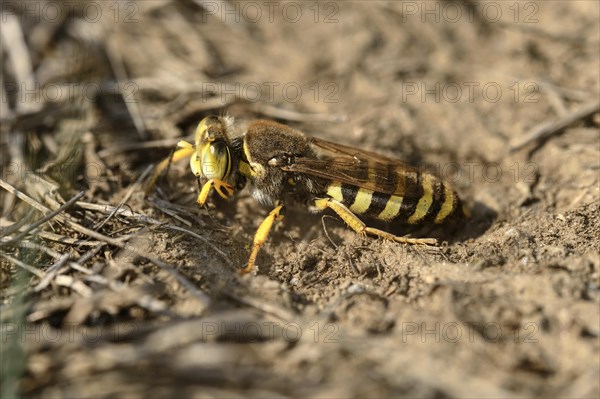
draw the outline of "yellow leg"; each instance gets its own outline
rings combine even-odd
[[[266,241],[268,235],[275,220],[282,220],[284,216],[282,212],[283,205],[277,205],[269,214],[263,221],[255,234],[251,251],[247,266],[241,270],[241,274],[246,274],[252,271],[259,251]]]
[[[202,189],[200,191],[196,201],[199,206],[203,206],[205,203],[212,188],[214,187],[216,191],[221,197],[225,199],[229,199],[234,193],[234,188],[230,185],[218,179],[213,178],[203,185]]]
[[[158,164],[152,177],[146,187],[145,192],[145,196],[148,196],[149,193],[154,186],[156,182],[159,177],[163,172],[172,162],[176,162],[182,159],[192,156],[195,151],[194,145],[184,141],[180,141],[177,145],[179,149],[170,156],[165,159]]]
[[[369,234],[377,236],[397,242],[402,243],[421,245],[437,245],[437,239],[427,238],[414,238],[400,237],[378,229],[366,226],[365,224],[344,205],[340,202],[330,198],[329,198],[315,200],[315,206],[320,209],[330,208],[334,211],[343,219],[346,224],[359,234],[364,235]]]
[[[229,199],[234,194],[234,190],[233,186],[230,185],[221,180],[217,179],[212,179],[216,192],[224,199]]]

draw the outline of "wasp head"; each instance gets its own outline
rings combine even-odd
[[[228,129],[231,123],[229,119],[225,117],[207,116],[199,123],[195,133],[195,143],[196,153],[190,158],[190,166],[194,175],[208,179],[213,179],[226,180],[231,173],[232,163],[231,150],[230,152],[231,143],[228,134]]]

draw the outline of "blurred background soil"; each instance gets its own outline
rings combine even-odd
[[[260,2],[150,0],[146,1],[35,1],[2,3],[1,251],[2,397],[223,397],[599,397],[599,309],[600,25],[598,1],[428,1]],[[304,208],[293,209],[272,233],[253,276],[238,277],[236,270],[244,265],[255,230],[268,210],[261,209],[246,191],[227,204],[217,198],[205,209],[194,206],[197,186],[186,162],[175,164],[146,200],[142,185],[151,165],[167,156],[181,137],[190,137],[198,121],[206,115],[228,113],[241,122],[257,118],[275,119],[318,137],[379,152],[434,169],[452,183],[471,208],[472,217],[462,225],[447,228],[411,230],[386,226],[396,233],[438,237],[445,243],[438,252],[357,236],[333,215],[308,215]]]

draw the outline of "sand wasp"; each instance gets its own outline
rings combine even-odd
[[[429,238],[413,238],[401,237],[366,225],[357,215],[365,216],[384,221],[410,224],[443,223],[464,217],[467,213],[456,192],[440,178],[399,161],[371,152],[304,135],[291,127],[269,120],[258,120],[249,124],[241,136],[230,138],[233,118],[208,116],[199,123],[195,133],[195,144],[179,141],[177,151],[158,165],[146,190],[147,194],[158,177],[171,162],[189,157],[191,170],[198,179],[199,189],[197,203],[203,206],[213,188],[223,199],[229,199],[249,182],[252,195],[260,204],[271,209],[255,234],[247,266],[241,271],[248,274],[253,268],[260,248],[264,245],[274,221],[284,218],[284,205],[294,203],[305,204],[313,213],[331,208],[350,227],[359,234],[368,234],[406,244],[435,245],[437,240]]]

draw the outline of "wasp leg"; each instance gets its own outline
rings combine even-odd
[[[375,228],[369,227],[363,222],[344,205],[340,202],[330,198],[324,198],[315,200],[315,206],[320,209],[324,209],[329,208],[336,212],[344,221],[346,224],[359,234],[364,235],[369,234],[377,236],[397,242],[402,243],[422,245],[437,245],[437,239],[427,238],[410,238],[397,236],[392,234]]]
[[[192,156],[195,150],[194,146],[192,144],[182,140],[177,143],[177,148],[180,148],[158,164],[153,175],[145,189],[145,197],[147,197],[149,193],[156,183],[157,180],[164,170],[168,168],[172,162],[176,162],[182,159]]]
[[[205,183],[200,191],[196,201],[199,206],[203,206],[205,203],[212,188],[214,187],[218,194],[224,199],[229,199],[234,193],[234,189],[230,184],[226,183],[221,180],[213,178],[209,180]]]
[[[247,266],[241,270],[241,274],[246,274],[252,271],[259,251],[264,244],[267,238],[273,224],[274,220],[282,220],[284,216],[283,205],[279,205],[273,209],[260,225],[254,237],[253,244]]]

